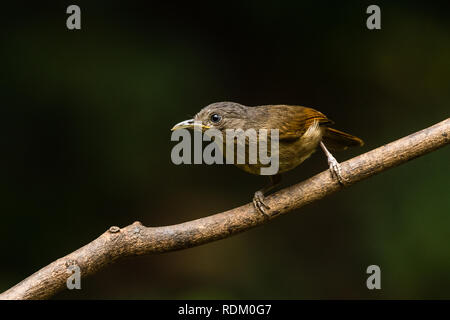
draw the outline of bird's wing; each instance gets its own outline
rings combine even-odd
[[[279,140],[295,140],[303,136],[307,129],[316,122],[320,125],[327,124],[332,124],[333,122],[320,112],[311,108],[298,106],[277,105],[275,106],[271,106],[271,113],[277,112],[273,127],[279,129]]]

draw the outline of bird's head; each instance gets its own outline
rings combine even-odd
[[[196,123],[201,124],[201,128],[204,130],[211,129],[216,129],[222,131],[229,129],[237,129],[245,127],[247,116],[247,107],[237,103],[231,102],[216,102],[205,107],[197,113],[193,119],[183,121],[177,124],[171,129],[172,131],[185,128],[193,129]]]

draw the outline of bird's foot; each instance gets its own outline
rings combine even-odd
[[[328,163],[331,174],[336,178],[341,185],[345,185],[348,181],[342,176],[341,171],[341,167],[337,160],[332,156],[329,156],[328,159]]]
[[[256,210],[263,214],[263,215],[268,216],[266,210],[270,210],[270,207],[265,204],[264,201],[264,195],[262,191],[256,191],[253,198],[253,203]]]
[[[343,178],[341,172],[341,167],[340,165],[334,157],[327,149],[324,143],[321,140],[320,145],[321,147],[327,157],[329,168],[332,176],[336,178],[341,185],[344,185],[348,183],[347,179]]]

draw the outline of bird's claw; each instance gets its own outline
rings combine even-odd
[[[253,198],[253,204],[256,210],[263,214],[263,215],[268,216],[266,210],[270,210],[270,207],[265,204],[264,201],[264,196],[263,192],[259,191],[256,191]]]
[[[341,185],[345,185],[347,182],[347,181],[342,175],[341,171],[341,167],[340,165],[334,157],[330,157],[328,160],[329,169],[330,169],[332,176],[334,176],[338,181]]]

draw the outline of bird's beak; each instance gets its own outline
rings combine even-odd
[[[195,122],[194,119],[190,119],[181,122],[175,125],[171,130],[171,131],[175,131],[175,130],[187,128],[188,129],[200,128],[205,129],[210,129],[210,127],[205,125],[201,124],[201,122]]]

